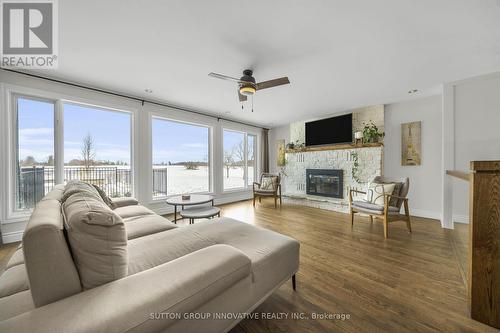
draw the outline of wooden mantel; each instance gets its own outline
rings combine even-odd
[[[341,150],[351,149],[366,148],[379,147],[383,146],[383,143],[375,143],[359,144],[349,143],[347,144],[341,144],[321,146],[317,146],[309,147],[294,149],[288,149],[287,148],[286,153],[295,153],[315,151]]]
[[[446,171],[447,174],[469,182],[469,204],[470,208],[468,270],[468,289],[471,318],[496,328],[500,328],[500,161],[471,161],[470,165],[471,173],[456,171]]]

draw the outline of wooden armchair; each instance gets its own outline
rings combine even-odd
[[[255,207],[256,198],[258,198],[260,203],[262,197],[273,197],[274,199],[275,208],[277,208],[277,201],[279,197],[280,207],[282,204],[281,187],[280,180],[280,176],[275,174],[263,173],[260,178],[260,183],[254,182],[253,185],[253,206]]]
[[[367,194],[365,192],[352,189],[349,192],[349,203],[351,218],[351,225],[353,226],[355,213],[361,213],[369,215],[372,222],[374,217],[382,219],[384,224],[384,237],[388,238],[388,223],[395,221],[406,221],[408,230],[411,234],[411,224],[407,196],[409,188],[409,179],[405,178],[397,179],[378,176],[372,182],[383,184],[392,183],[396,184],[393,194],[384,194],[384,205],[378,205],[370,202],[353,200],[353,193]],[[404,215],[400,215],[401,206],[404,206]]]

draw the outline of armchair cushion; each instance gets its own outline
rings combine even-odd
[[[352,207],[357,211],[358,211],[370,214],[377,214],[381,215],[383,213],[384,207],[383,205],[380,205],[364,201],[353,201],[352,203]],[[399,213],[399,208],[394,206],[389,206],[389,214],[395,214]]]
[[[400,182],[396,182],[395,184],[394,182],[394,189],[392,193],[393,194],[397,196],[400,196],[401,189],[403,188],[404,183]],[[389,205],[391,206],[395,206],[395,207],[399,206],[398,203],[400,199],[396,197],[391,197],[389,201]]]
[[[261,195],[265,195],[274,196],[275,192],[275,190],[270,190],[256,189],[254,193],[257,194]]]

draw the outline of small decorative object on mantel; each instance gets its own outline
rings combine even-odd
[[[363,143],[375,143],[379,142],[379,140],[385,136],[385,133],[381,131],[380,132],[378,128],[372,121],[371,124],[363,124],[365,125],[363,131]]]
[[[191,196],[189,194],[186,194],[182,195],[182,200],[186,201],[189,200],[190,200]]]
[[[418,122],[413,122],[401,124],[402,146],[402,155],[401,166],[417,166],[421,165],[421,121],[416,121]]]
[[[358,143],[362,144],[363,142],[363,132],[359,131],[358,131],[354,133],[355,143],[355,145],[358,145]]]
[[[291,142],[286,145],[286,148],[290,150],[304,150],[306,148],[304,143],[302,143],[298,140],[294,141],[296,142]]]

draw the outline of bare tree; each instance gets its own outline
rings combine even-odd
[[[92,137],[89,132],[83,139],[81,150],[82,157],[84,164],[85,167],[88,168],[92,165],[94,164],[94,159],[96,155],[95,145],[93,137]]]
[[[245,178],[245,152],[244,141],[240,141],[238,145],[234,147],[233,152],[234,150],[233,154],[235,155],[238,165],[243,169],[243,178]]]
[[[228,150],[225,150],[224,153],[224,165],[226,169],[226,177],[229,178],[229,172],[234,163],[233,152]]]

